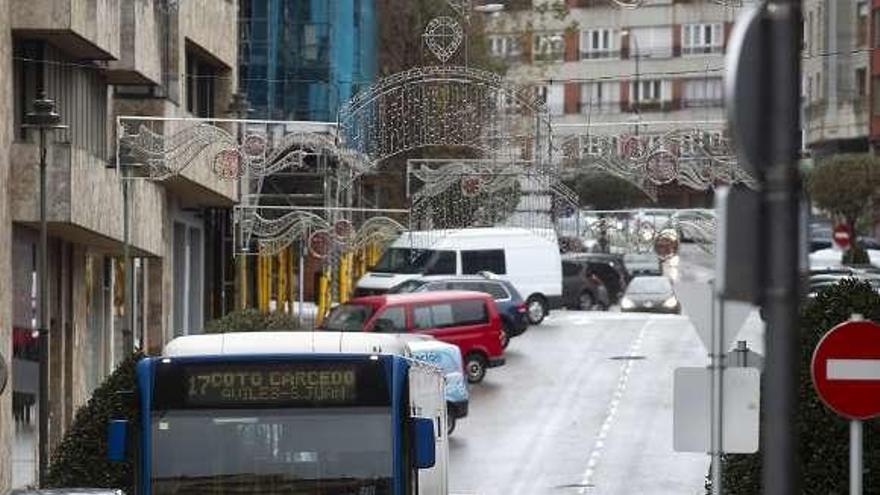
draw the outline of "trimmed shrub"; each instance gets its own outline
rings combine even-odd
[[[266,331],[291,331],[302,330],[293,316],[282,312],[264,313],[255,309],[245,309],[230,313],[222,317],[209,322],[205,327],[205,333],[251,332]]]
[[[131,455],[125,462],[115,463],[107,460],[107,426],[110,419],[128,418],[130,425],[130,435],[140,419],[135,392],[135,366],[144,355],[135,353],[122,363],[95,391],[91,399],[77,411],[73,423],[56,449],[49,465],[47,483],[49,488],[74,487],[105,488],[123,489],[127,493],[134,493],[134,467]]]
[[[799,446],[798,451],[803,494],[848,494],[848,421],[828,409],[820,400],[814,390],[810,374],[810,364],[813,352],[820,339],[828,330],[858,313],[873,321],[880,321],[880,295],[867,283],[849,279],[822,291],[802,310],[800,340],[800,379],[796,419]],[[761,454],[751,455],[726,455],[723,459],[725,493],[729,495],[761,495]],[[866,493],[880,493],[880,423],[872,421],[864,423],[864,460]],[[707,476],[707,494],[712,486]],[[766,394],[762,394],[762,400],[767,400]]]

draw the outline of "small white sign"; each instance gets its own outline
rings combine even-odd
[[[760,372],[754,368],[727,368],[724,372],[723,380],[722,439],[722,451],[726,453],[756,453],[759,447],[760,393]],[[674,433],[674,450],[680,452],[696,452],[711,453],[711,369],[683,367],[675,370],[673,423]]]

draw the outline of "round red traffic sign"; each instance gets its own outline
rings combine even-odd
[[[812,380],[819,397],[830,409],[849,419],[869,419],[880,415],[880,326],[870,321],[848,321],[835,326],[821,339],[814,352],[811,366]]]
[[[848,225],[843,224],[839,224],[834,227],[832,234],[834,243],[840,248],[846,250],[851,246],[852,238],[852,234]]]

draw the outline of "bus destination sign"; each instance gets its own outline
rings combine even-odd
[[[155,372],[152,407],[161,410],[173,409],[315,407],[390,406],[389,383],[384,364],[378,360],[306,359],[296,357],[288,360],[282,359],[265,360],[261,359],[229,361],[225,362],[176,360],[158,365]]]
[[[261,367],[249,366],[245,369],[237,369],[227,366],[221,368],[192,370],[187,377],[186,402],[191,405],[202,405],[232,403],[296,403],[307,402],[327,405],[353,403],[357,398],[357,375],[354,369],[338,365],[332,368],[304,369],[300,366],[271,366]]]

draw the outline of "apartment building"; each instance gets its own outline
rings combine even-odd
[[[880,115],[880,101],[873,101],[869,107],[869,95],[880,96],[880,66],[876,70],[870,50],[878,46],[877,37],[880,15],[868,0],[806,0],[803,7],[804,19],[804,39],[802,56],[803,70],[803,128],[804,146],[816,158],[840,152],[867,152],[875,135],[880,136],[880,125],[872,126],[874,114]]]
[[[494,56],[507,62],[509,78],[517,83],[534,85],[546,101],[557,139],[572,135],[595,135],[624,137],[633,136],[648,139],[672,130],[690,128],[718,131],[724,129],[724,57],[733,24],[742,2],[719,2],[708,0],[646,0],[637,8],[623,8],[613,0],[534,1],[512,3],[510,8],[491,17],[489,21],[490,49]],[[682,199],[677,205],[688,206],[689,199],[679,189],[674,196]]]
[[[35,131],[24,126],[34,99],[43,92],[54,101],[66,129],[47,133],[49,256],[50,444],[56,445],[80,405],[88,399],[91,392],[128,352],[127,343],[152,352],[176,334],[199,331],[206,318],[223,311],[216,303],[216,291],[225,289],[225,261],[210,257],[224,241],[217,226],[229,220],[229,209],[238,200],[234,182],[220,180],[212,171],[209,160],[195,162],[167,180],[134,179],[130,182],[131,222],[130,245],[134,258],[133,327],[127,336],[123,255],[124,242],[122,182],[116,167],[118,116],[183,117],[223,117],[237,86],[238,0],[0,0],[0,30],[8,34],[0,40],[0,127],[0,351],[0,356],[12,370],[11,382],[0,397],[0,491],[35,484],[37,466],[38,351],[34,334],[36,327],[40,149]],[[173,134],[174,122],[167,122],[161,132]]]

